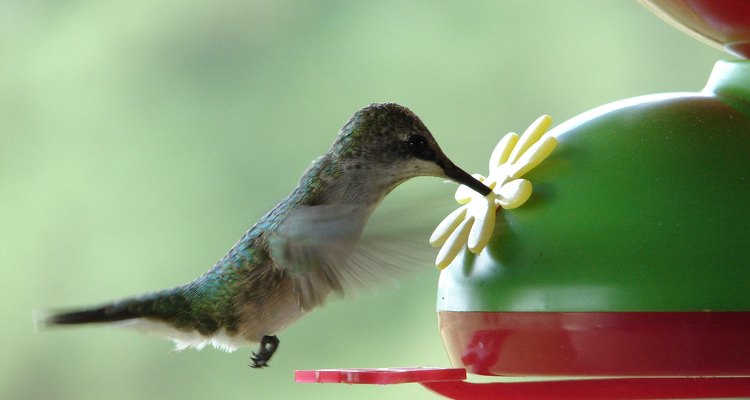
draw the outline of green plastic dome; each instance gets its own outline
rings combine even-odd
[[[587,311],[750,311],[750,64],[743,62],[718,62],[706,88],[700,93],[671,93],[638,97],[596,108],[562,124],[550,131],[560,140],[556,150],[544,163],[525,176],[534,186],[530,200],[518,209],[504,210],[498,216],[493,237],[486,249],[477,256],[466,251],[441,273],[438,294],[438,311]]]

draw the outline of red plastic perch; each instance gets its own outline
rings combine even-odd
[[[663,378],[616,378],[521,382],[475,383],[466,382],[466,371],[461,368],[433,368],[411,367],[409,368],[300,370],[295,372],[295,381],[302,383],[386,384],[419,383],[431,391],[452,399],[535,400],[564,400],[568,399],[585,400],[669,399],[720,398],[733,398],[750,397],[750,377],[685,377]]]

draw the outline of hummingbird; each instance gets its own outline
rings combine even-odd
[[[356,112],[340,130],[330,149],[312,163],[291,193],[256,222],[219,261],[201,276],[187,284],[87,308],[47,313],[39,322],[44,326],[89,324],[115,324],[167,337],[175,342],[177,349],[202,348],[209,344],[227,351],[234,351],[240,346],[259,343],[259,349],[251,353],[251,368],[266,367],[279,346],[277,333],[323,303],[330,293],[344,294],[349,290],[379,282],[390,272],[382,263],[374,263],[357,256],[357,245],[370,215],[389,192],[408,179],[419,176],[432,176],[450,179],[486,196],[492,190],[454,164],[442,151],[428,129],[412,111],[396,103],[374,103]]]

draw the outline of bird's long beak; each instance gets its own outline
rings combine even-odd
[[[449,159],[445,158],[443,163],[439,164],[447,177],[476,191],[486,197],[492,190],[471,175],[454,164]]]

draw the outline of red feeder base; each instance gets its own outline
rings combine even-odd
[[[422,385],[439,394],[452,399],[497,400],[580,400],[676,399],[721,398],[741,398],[750,396],[750,378],[616,378],[608,379],[498,383],[475,384],[463,381],[445,382],[427,382]]]
[[[466,383],[466,370],[453,368],[352,369],[305,371],[296,371],[296,382],[375,384],[419,383],[432,391],[452,399],[583,400],[733,398],[750,397],[750,312],[613,312],[605,313],[439,312],[442,335],[453,364],[466,367],[471,373],[489,375],[574,377],[578,379],[523,382]]]
[[[750,312],[454,312],[440,311],[439,316],[441,333],[453,365],[466,368],[470,373],[499,376],[600,377],[695,377],[750,376]]]

